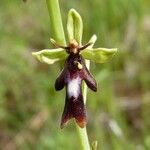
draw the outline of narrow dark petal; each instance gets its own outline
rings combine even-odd
[[[94,43],[87,43],[87,44],[82,46],[82,47],[79,48],[80,51],[85,49],[89,46],[93,44]]]

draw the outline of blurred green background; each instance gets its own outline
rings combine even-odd
[[[61,9],[64,27],[66,26],[66,21],[68,10],[73,7],[81,14],[84,22],[84,43],[86,43],[93,34],[97,34],[98,38],[95,47],[117,47],[119,51],[115,57],[110,62],[103,64],[97,64],[91,63],[91,71],[95,77],[98,83],[98,92],[94,93],[89,90],[87,103],[88,119],[88,124],[87,126],[90,142],[98,140],[98,150],[146,150],[150,149],[150,60],[150,0],[95,0],[91,1],[83,0],[60,0]],[[59,62],[51,66],[40,63],[31,56],[31,52],[51,47],[50,42],[50,37],[49,18],[45,0],[30,0],[26,3],[23,3],[22,0],[1,0],[0,5],[0,149],[5,150],[71,150],[80,149],[79,139],[76,132],[74,122],[70,121],[66,128],[60,130],[59,125],[62,111],[63,111],[65,91],[57,92],[54,89],[54,82],[61,69]]]

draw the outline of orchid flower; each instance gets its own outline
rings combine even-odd
[[[111,49],[103,48],[92,48],[97,38],[94,34],[87,44],[83,45],[81,44],[82,38],[83,28],[83,24],[81,16],[73,9],[71,9],[68,14],[67,27],[67,28],[69,43],[68,45],[60,45],[53,39],[51,39],[51,41],[56,48],[54,49],[45,49],[38,52],[33,52],[32,54],[41,62],[47,63],[48,64],[52,64],[56,62],[61,60],[65,60],[64,68],[63,69],[60,74],[57,78],[55,82],[55,88],[57,91],[62,90],[65,86],[66,90],[66,94],[64,111],[63,112],[61,122],[61,128],[63,128],[71,118],[75,118],[75,119],[77,123],[81,128],[85,127],[87,122],[86,109],[83,98],[82,91],[82,81],[86,81],[85,82],[90,89],[94,91],[97,91],[97,85],[96,81],[91,74],[87,68],[85,63],[85,59],[90,60],[97,63],[102,63],[106,62],[116,53],[117,49],[115,48]]]

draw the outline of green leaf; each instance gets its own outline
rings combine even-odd
[[[83,24],[81,16],[78,14],[79,13],[75,11],[77,10],[71,9],[68,14],[67,27],[67,29],[69,41],[70,42],[75,39],[79,44],[81,44],[82,38],[83,28]]]
[[[103,48],[87,49],[89,48],[86,49],[82,51],[81,52],[82,56],[86,59],[90,60],[97,63],[104,63],[108,61],[109,61],[109,58],[110,60],[117,51],[117,48],[110,49],[104,48]]]
[[[33,52],[32,54],[35,58],[41,62],[47,63],[48,64],[52,64],[60,60],[62,60],[66,58],[67,56],[67,54],[65,50],[61,48],[57,48],[59,49],[45,49],[37,52]]]

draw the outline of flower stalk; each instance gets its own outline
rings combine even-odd
[[[68,14],[67,26],[67,30],[69,43],[70,44],[66,45],[65,35],[64,33],[60,10],[59,5],[59,0],[46,0],[48,10],[50,18],[50,30],[52,31],[52,35],[55,40],[51,39],[52,44],[57,48],[53,49],[45,49],[38,52],[33,52],[32,55],[40,61],[48,64],[52,64],[58,61],[62,60],[66,60],[63,70],[56,80],[55,85],[55,90],[60,90],[66,87],[66,97],[64,111],[62,117],[61,124],[61,128],[63,128],[71,118],[74,118],[76,122],[76,126],[81,144],[82,150],[91,150],[86,129],[87,118],[86,115],[86,108],[85,106],[87,94],[87,85],[92,91],[97,91],[97,85],[95,80],[89,71],[90,67],[90,60],[97,63],[102,63],[106,62],[116,53],[117,49],[97,48],[92,48],[97,38],[96,35],[92,36],[92,37],[88,43],[84,45],[82,45],[83,24],[81,16],[73,9],[70,10]],[[83,79],[86,82],[81,86]],[[94,149],[97,147],[97,142],[96,145]],[[83,95],[81,94],[83,89]]]
[[[66,45],[66,42],[63,28],[61,16],[59,5],[59,4],[58,0],[46,0],[47,4],[47,6],[50,18],[51,24],[51,30],[53,31],[54,37],[55,40],[59,42],[58,43],[65,45]],[[85,126],[82,130],[79,126],[76,125],[78,134],[79,136],[80,141],[82,148],[82,150],[90,150],[90,146],[87,133],[86,127]],[[84,90],[84,102],[86,102],[87,88],[84,82],[83,92]],[[80,36],[79,39],[81,42]],[[89,65],[89,62],[88,63]]]
[[[58,0],[46,0],[48,11],[50,19],[50,29],[52,32],[53,37],[59,44],[66,45],[66,43],[64,31],[62,21],[61,15],[60,11],[59,2]]]

